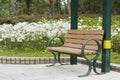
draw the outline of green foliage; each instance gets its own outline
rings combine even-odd
[[[63,46],[63,44],[65,40],[65,34],[63,34],[59,37],[56,37],[51,39],[51,42],[47,43],[50,45],[47,45],[52,47],[53,46],[54,47]],[[50,40],[49,39],[49,41],[50,41]]]
[[[99,26],[97,25],[101,26],[102,24],[102,17],[91,17],[93,18],[89,17],[79,17],[79,21],[81,24],[82,25],[86,25],[94,27],[92,26]],[[81,20],[82,20],[82,21],[81,22]]]
[[[112,19],[112,30],[117,30],[115,29],[120,28],[120,15],[115,15],[117,16],[113,16]]]
[[[11,49],[19,50],[28,51],[41,50],[45,50],[47,46],[48,38],[42,37],[41,39],[35,40],[32,41],[32,40],[20,42],[14,41],[16,42],[10,42],[12,41],[8,39],[4,40],[5,41],[1,44],[5,44],[3,46],[3,50],[4,48]]]
[[[25,13],[26,13],[26,6],[25,2],[16,2],[16,4],[14,8],[13,6],[13,10],[10,10],[15,12],[12,14],[14,15],[19,15]],[[12,7],[12,4],[11,5]],[[12,13],[13,12],[11,12],[11,13]]]
[[[120,53],[120,33],[118,33],[118,34],[112,37],[112,49],[113,51],[118,53],[119,55]]]
[[[9,0],[0,0],[0,17],[4,20],[8,19],[9,15],[10,17],[9,8]]]
[[[120,55],[116,52],[111,52],[110,62],[113,63],[120,64]]]
[[[14,50],[30,51],[41,50],[45,50],[48,44],[48,40],[50,40],[50,39],[44,36],[40,37],[40,36],[38,36],[39,38],[36,40],[32,40],[26,41],[24,40],[23,42],[19,42],[15,41],[16,42],[11,42],[11,40],[10,39],[6,39],[3,41],[1,42],[0,40],[0,47],[3,51],[3,49]],[[56,37],[53,41],[52,39],[51,46],[57,46],[55,45],[59,46],[62,45],[61,41],[57,38]],[[61,37],[63,40],[64,42],[64,35],[61,35]]]
[[[1,18],[5,20],[9,18],[9,16],[14,15],[12,16],[29,13],[30,14],[37,14],[47,16],[51,14],[50,11],[50,0],[28,0],[30,1],[29,8],[29,10],[26,3],[26,0],[0,0],[0,18]],[[82,14],[102,14],[102,1],[96,0],[79,0],[79,13]],[[63,13],[64,14],[67,10],[67,4],[65,5],[61,5],[60,1],[62,1],[63,0],[54,0],[55,6],[54,4],[55,14],[60,15]],[[120,14],[120,9],[119,4],[120,6],[120,0],[113,0],[113,9],[112,7],[113,11],[112,9],[113,14]],[[62,12],[62,7],[66,6],[64,7],[66,7],[65,11]]]
[[[37,1],[31,0],[30,9],[31,13],[35,14],[38,13],[44,15],[48,15],[49,13],[49,2],[46,0],[35,0]]]
[[[97,13],[101,14],[102,12],[102,1],[98,0],[79,0],[80,2],[80,8],[82,8],[80,12],[80,13],[91,14],[99,14]]]

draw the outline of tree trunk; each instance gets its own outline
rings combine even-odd
[[[26,4],[26,13],[29,14],[30,14],[30,1],[32,0],[25,0]]]
[[[55,16],[55,10],[54,6],[55,2],[54,0],[50,0],[50,12],[53,17]]]
[[[61,0],[56,0],[56,1],[57,13],[60,14],[61,12]]]
[[[80,13],[82,13],[83,15],[84,11],[84,4],[83,0],[80,0]]]
[[[67,0],[67,4],[68,10],[68,14],[71,15],[71,13],[70,4],[71,0]]]

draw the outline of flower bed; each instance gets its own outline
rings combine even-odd
[[[39,47],[40,49],[44,49],[44,47],[45,47],[48,40],[48,39],[56,36],[60,36],[66,33],[67,30],[70,29],[70,23],[68,22],[64,22],[61,20],[59,21],[54,21],[38,22],[39,23],[32,22],[34,23],[22,22],[21,24],[21,22],[14,25],[10,24],[6,24],[0,25],[0,39],[1,45],[2,43],[4,47],[6,46],[10,48],[24,48],[26,47],[37,48]]]
[[[69,28],[70,30],[70,23],[69,19],[51,20],[44,19],[38,22],[34,22],[30,23],[26,22],[20,22],[14,25],[12,24],[4,24],[0,25],[0,47],[3,48],[17,49],[30,50],[37,49],[44,50],[46,48],[49,38],[54,38],[52,37],[59,36],[64,37],[64,35]],[[93,18],[83,17],[79,17],[78,24],[78,29],[82,29],[80,30],[87,29],[87,30],[94,29],[102,29],[102,19],[101,17]],[[119,34],[120,30],[119,16],[115,17],[113,17],[112,26],[112,46],[116,45],[116,40],[117,39],[117,41],[120,40],[120,38],[118,37],[116,38],[115,36],[117,36]],[[119,47],[118,45],[117,49]],[[116,51],[115,48],[114,50]]]

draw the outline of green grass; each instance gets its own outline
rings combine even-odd
[[[47,50],[39,51],[41,50],[29,51],[15,50],[3,49],[5,50],[0,50],[0,56],[4,56],[15,57],[51,57],[54,56],[50,53],[51,52]],[[115,52],[111,52],[111,60],[110,58],[111,62],[112,63],[120,64],[120,54],[119,54]],[[65,57],[69,55],[61,55]],[[99,60],[101,60],[101,56],[100,55]],[[89,55],[88,57],[91,58],[89,57],[94,57]]]
[[[112,52],[111,50],[110,61],[112,63],[120,64],[120,54],[116,53],[118,52]],[[88,55],[87,57],[90,59],[94,57],[96,55]],[[102,53],[101,53],[98,59],[100,62],[102,59]]]
[[[4,56],[17,57],[48,57],[52,56],[49,51],[46,50],[42,51],[38,50],[32,51],[28,51],[16,50],[12,50],[6,49],[8,50],[5,49],[0,51],[0,56]]]
[[[111,63],[115,63],[120,64],[120,54],[119,54],[115,52],[111,52]]]
[[[3,49],[5,50],[0,50],[0,56],[4,56],[15,57],[53,57],[53,56],[50,51],[46,50],[31,50],[33,51],[29,50],[31,51],[26,50],[28,51],[21,50],[17,50]],[[63,54],[60,56],[65,56],[63,57],[69,56],[64,54]]]

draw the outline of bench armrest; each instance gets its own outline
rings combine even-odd
[[[61,42],[63,46],[64,42],[62,38],[60,37],[53,37],[55,38],[51,38],[48,42],[47,47],[50,47],[52,43],[53,40],[57,38],[61,41]]]
[[[91,60],[86,57],[86,54],[84,54],[85,47],[89,41],[95,41],[97,43],[98,49],[96,53],[96,56],[94,58],[90,59],[93,60],[97,59],[100,54],[101,45],[100,44],[98,40],[92,39],[88,39],[86,40],[85,40],[83,44],[81,49],[81,53],[84,58],[88,60],[89,60]]]

